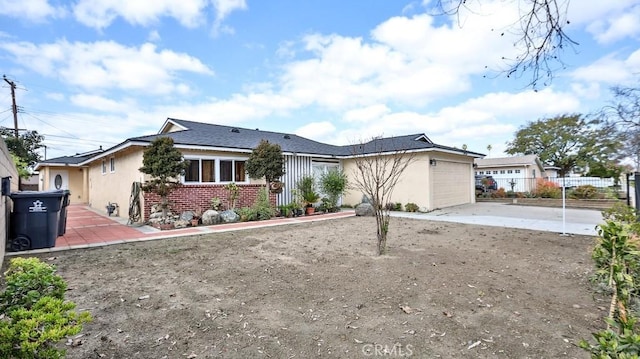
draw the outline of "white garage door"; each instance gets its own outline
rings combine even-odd
[[[436,166],[432,167],[433,171],[433,198],[434,208],[441,208],[463,204],[471,203],[471,183],[472,177],[470,164],[451,162],[447,162],[443,160],[438,160]]]

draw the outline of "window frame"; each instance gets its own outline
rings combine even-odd
[[[107,170],[106,159],[103,159],[101,163],[101,172],[103,175],[107,173],[106,168]]]
[[[115,165],[115,157],[110,157],[109,160],[109,165],[110,173],[115,173],[116,170]]]
[[[186,175],[182,175],[180,180],[182,184],[187,185],[221,184],[235,183],[242,184],[249,184],[250,180],[246,170],[246,162],[248,157],[218,156],[209,156],[205,155],[201,156],[195,155],[185,155],[183,159],[190,161],[198,161],[198,181],[186,181]],[[214,171],[214,182],[202,182],[203,174],[203,161],[214,161],[213,169]],[[231,161],[231,181],[221,181],[221,169],[220,165],[222,161]],[[236,177],[236,162],[245,162],[244,181],[233,181]]]

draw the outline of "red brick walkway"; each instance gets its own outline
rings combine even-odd
[[[67,222],[65,235],[57,238],[55,247],[21,252],[8,252],[7,255],[11,255],[31,253],[39,253],[63,250],[104,246],[128,242],[142,241],[171,238],[196,234],[203,234],[272,226],[327,220],[354,216],[354,211],[345,211],[336,213],[297,217],[298,218],[279,218],[263,221],[243,222],[205,226],[192,227],[163,231],[147,226],[126,226],[126,218],[118,217],[111,217],[97,212],[84,205],[69,205],[67,209]]]

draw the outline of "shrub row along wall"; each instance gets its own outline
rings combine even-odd
[[[186,186],[182,185],[173,189],[168,198],[173,213],[179,214],[185,211],[189,211],[200,210],[205,211],[210,208],[212,198],[216,197],[220,199],[222,204],[222,209],[229,209],[232,205],[228,200],[228,192],[224,185],[192,185]],[[236,208],[249,207],[255,203],[259,190],[265,186],[253,184],[247,185],[238,184],[239,194],[237,199]],[[144,218],[148,219],[151,212],[151,206],[160,202],[160,197],[154,193],[144,192]],[[269,197],[270,201],[275,207],[276,201],[276,195],[270,192]]]
[[[0,139],[0,177],[11,177],[11,191],[18,191],[19,182],[18,173],[4,141]],[[0,200],[0,241],[2,241],[0,247],[0,268],[2,265],[5,253],[5,242],[7,244],[9,215],[12,201],[8,197],[2,197]]]

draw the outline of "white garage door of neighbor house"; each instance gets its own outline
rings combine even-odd
[[[437,160],[436,166],[432,167],[433,171],[434,188],[433,192],[433,202],[434,208],[441,208],[469,203],[471,202],[471,165],[463,163],[449,162],[442,160]]]
[[[50,172],[49,183],[49,190],[69,190],[69,184],[68,171],[64,170],[58,170],[56,171],[54,170]]]

